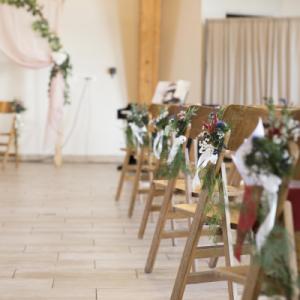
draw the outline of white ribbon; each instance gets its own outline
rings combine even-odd
[[[268,201],[269,212],[264,221],[260,226],[257,232],[256,236],[256,240],[257,250],[260,251],[264,245],[275,224],[277,207],[278,203],[278,193],[279,187],[282,181],[278,176],[272,174],[268,175],[259,175],[258,180],[264,188],[263,197]]]
[[[129,125],[132,130],[133,133],[137,140],[140,145],[143,145],[144,143],[143,139],[143,135],[147,132],[147,130],[145,126],[141,127],[139,127],[134,123],[130,123]]]
[[[199,171],[204,168],[210,163],[214,165],[216,164],[218,157],[219,156],[215,153],[215,149],[211,144],[207,144],[206,149],[201,154],[198,160],[197,165],[196,173],[193,179],[193,189],[200,185]]]
[[[172,146],[168,157],[167,164],[170,165],[174,160],[180,146],[184,144],[186,141],[186,137],[182,135],[176,138],[175,139]]]
[[[249,138],[244,141],[244,142],[232,157],[233,161],[235,164],[246,185],[251,186],[262,186],[264,190],[262,199],[266,199],[268,203],[269,212],[264,221],[260,226],[257,232],[256,237],[256,242],[258,251],[260,251],[264,245],[268,236],[272,230],[275,224],[276,217],[276,213],[278,201],[278,193],[279,187],[282,181],[278,176],[271,174],[261,174],[257,175],[249,172],[249,168],[245,165],[245,158],[252,150],[252,142],[253,138],[257,137],[259,138],[264,137],[264,128],[262,120],[260,119],[256,128]]]
[[[153,151],[154,155],[157,159],[161,159],[160,158],[162,152],[163,144],[163,140],[164,134],[163,130],[162,130],[158,132],[154,140],[153,145]]]
[[[54,64],[61,65],[65,62],[67,58],[67,54],[66,53],[61,51],[56,51],[58,52],[54,52],[51,54],[52,58],[52,60],[56,63]]]

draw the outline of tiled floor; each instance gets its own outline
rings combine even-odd
[[[150,224],[145,239],[141,241],[137,239],[137,230],[140,220],[143,204],[139,201],[132,221],[127,218],[127,210],[129,185],[119,204],[114,202],[114,197],[118,175],[115,165],[87,164],[65,164],[62,169],[55,169],[52,165],[23,163],[17,171],[13,166],[8,166],[7,170],[0,172],[1,199],[0,204],[0,300],[46,300],[50,299],[71,300],[168,300],[170,295],[182,250],[182,242],[176,247],[172,247],[169,241],[163,242],[154,273],[149,275],[144,274],[143,270],[155,223]],[[225,283],[190,285],[185,294],[185,300],[199,299],[208,300],[227,299]]]

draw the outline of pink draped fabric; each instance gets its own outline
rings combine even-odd
[[[0,4],[0,50],[10,59],[21,66],[33,69],[39,69],[49,67],[53,64],[51,52],[47,41],[39,36],[37,32],[33,31],[32,26],[34,19],[31,14],[22,8],[18,8],[4,4]],[[46,135],[47,143],[52,144],[57,142],[58,129],[63,117],[64,91],[64,82],[60,73],[52,82],[49,95],[49,108]],[[59,19],[63,4],[63,0],[39,0],[39,3],[43,5],[45,15],[48,20],[52,30],[58,31]]]

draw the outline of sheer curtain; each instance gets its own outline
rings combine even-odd
[[[209,20],[206,25],[206,62],[204,104],[261,104],[264,97],[272,97],[276,100],[282,98],[287,99],[295,105],[300,105],[300,18],[250,18],[242,19]]]
[[[47,68],[53,64],[52,52],[47,41],[39,36],[39,33],[33,31],[32,26],[35,18],[23,8],[17,8],[4,4],[0,4],[0,49],[6,56],[19,65],[25,67],[32,69],[36,69]],[[64,94],[64,80],[62,74],[58,73],[51,83],[49,98],[49,106],[46,133],[46,145],[55,145],[58,141],[63,114]],[[63,0],[39,0],[39,4],[43,5],[43,10],[52,30],[57,31],[59,26],[59,21],[63,5]]]

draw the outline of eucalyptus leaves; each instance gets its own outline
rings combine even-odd
[[[149,121],[149,115],[148,110],[146,106],[133,105],[132,104],[130,113],[128,117],[127,118],[128,122],[127,126],[125,130],[126,139],[126,143],[127,147],[132,149],[133,150],[139,147],[148,145],[149,143],[149,137],[148,133],[147,128]]]
[[[39,5],[37,0],[0,0],[0,4],[5,4],[25,9],[27,12],[31,13],[35,20],[32,25],[33,30],[39,34],[43,38],[47,40],[50,48],[53,52],[53,60],[54,64],[51,71],[50,77],[49,88],[54,77],[59,73],[61,73],[64,79],[65,83],[65,94],[64,92],[65,103],[69,103],[70,94],[69,96],[70,87],[68,82],[68,78],[71,73],[72,67],[69,54],[63,51],[63,47],[61,41],[59,37],[55,32],[51,31],[50,26],[48,21],[45,17],[43,13],[43,6]]]

